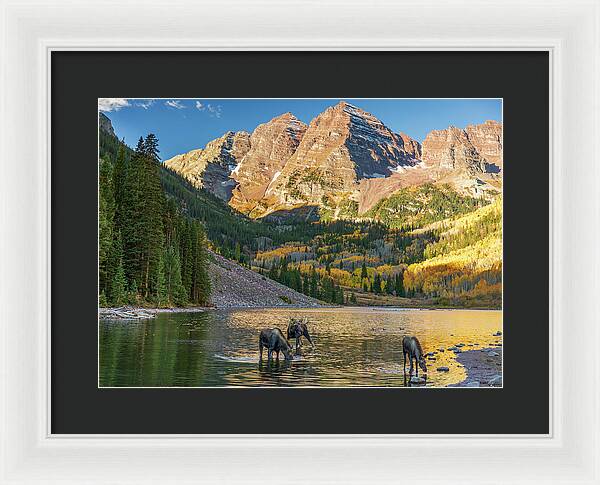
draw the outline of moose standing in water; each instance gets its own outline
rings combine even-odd
[[[306,317],[305,317],[300,320],[298,319],[290,318],[290,320],[287,331],[287,338],[290,339],[295,338],[295,350],[297,354],[301,343],[302,336],[306,337],[306,338],[314,349],[314,345],[308,331],[307,325],[308,321]]]
[[[405,336],[402,341],[404,364],[404,372],[406,372],[406,359],[408,354],[410,365],[409,375],[412,375],[413,369],[413,357],[416,365],[416,375],[418,378],[418,369],[420,366],[424,373],[427,373],[427,368],[422,348],[418,339],[413,336]]]
[[[259,343],[260,359],[262,361],[263,347],[266,347],[268,351],[268,361],[272,360],[272,353],[276,351],[276,359],[279,360],[279,352],[283,353],[286,360],[292,360],[292,356],[291,352],[292,350],[291,346],[279,328],[270,328],[261,330],[259,337]]]

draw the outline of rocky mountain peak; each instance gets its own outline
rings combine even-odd
[[[258,201],[262,199],[268,187],[281,173],[285,164],[296,150],[308,127],[291,113],[287,112],[274,118],[268,122],[257,126],[250,137],[250,148],[237,167],[233,170],[231,175],[237,184],[232,194],[230,205],[243,212],[249,213],[254,209]]]
[[[502,123],[492,120],[486,120],[483,124],[467,126],[465,130],[471,143],[488,163],[493,164],[502,169],[503,148],[502,139]]]
[[[228,169],[229,171],[234,170],[238,163],[248,151],[250,147],[249,142],[250,135],[244,131],[237,132],[229,131],[222,136],[208,143],[203,152],[205,160],[209,163],[217,163]]]
[[[116,135],[111,121],[104,113],[100,112],[99,113],[99,128],[104,131],[111,135],[116,137]]]
[[[253,217],[261,217],[278,211],[287,212],[301,208],[322,207],[335,217],[342,208],[355,204],[360,215],[379,200],[400,188],[428,183],[450,184],[463,193],[480,195],[489,190],[500,191],[502,184],[502,123],[490,120],[478,125],[470,125],[463,129],[454,126],[430,132],[422,145],[405,133],[393,131],[374,115],[345,101],[341,101],[325,110],[313,119],[308,126],[290,112],[283,113],[260,125],[250,134],[243,132],[229,132],[207,144],[205,148],[191,151],[165,162],[166,166],[178,172],[198,187],[203,187],[225,200],[234,208]]]
[[[444,130],[434,130],[429,133],[423,143],[422,152],[423,162],[430,167],[445,170],[461,170],[473,173],[498,173],[502,166],[502,124],[494,121],[488,121],[479,125],[471,125],[463,129],[452,126]]]
[[[235,169],[241,160],[250,149],[250,135],[245,131],[235,132],[229,131],[220,137],[207,143],[204,149],[196,149],[184,154],[178,155],[164,162],[166,167],[178,173],[185,178],[197,188],[204,188],[225,201],[229,201],[232,189],[235,184],[229,177],[231,171]]]
[[[270,209],[274,207],[291,207],[304,204],[320,204],[325,197],[355,192],[359,179],[387,177],[401,167],[415,165],[419,161],[420,145],[409,137],[396,134],[373,115],[349,103],[343,101],[328,108],[311,121],[295,153],[291,156],[281,173],[269,186],[261,205]]]
[[[421,160],[422,156],[422,149],[421,144],[417,141],[413,139],[408,135],[400,131],[399,135],[403,142],[405,151],[415,159]]]
[[[477,196],[485,195],[488,191],[497,192],[501,190],[502,182],[502,123],[490,121],[477,125],[471,125],[463,129],[452,126],[444,130],[434,130],[429,133],[423,143],[422,150],[422,157],[424,165],[433,178],[439,182],[450,184],[462,192]]]

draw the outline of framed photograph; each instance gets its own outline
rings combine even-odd
[[[227,99],[99,98],[99,387],[327,387],[502,387],[502,99]],[[139,141],[134,148],[118,135],[113,123]],[[413,126],[415,139],[397,128],[404,123]],[[384,115],[397,127],[392,130],[372,113]],[[243,125],[248,131],[224,128]],[[193,143],[202,145],[186,152]]]
[[[599,454],[597,321],[599,192],[595,186],[598,161],[599,7],[592,1],[518,4],[439,2],[426,6],[381,2],[370,5],[331,2],[317,6],[269,2],[180,4],[70,5],[55,1],[1,5],[5,27],[2,127],[6,236],[2,240],[2,454],[0,483],[100,482],[315,483],[431,482],[466,483],[600,483]]]

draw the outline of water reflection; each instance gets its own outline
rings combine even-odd
[[[138,322],[100,321],[100,386],[186,387],[195,386],[315,386],[339,387],[360,386],[446,386],[463,380],[466,372],[447,348],[462,344],[463,351],[502,343],[500,338],[491,335],[503,326],[500,311],[432,310],[428,311],[360,308],[359,309],[289,309],[214,311],[197,313],[160,314],[156,319]],[[290,316],[306,316],[315,345],[314,350],[306,342],[292,361],[281,360],[268,362],[265,355],[262,362],[258,362],[258,335],[261,328],[278,327],[284,331]],[[417,335],[425,353],[434,352],[427,359],[428,371],[426,383],[413,384],[403,371],[402,340],[403,335]],[[447,367],[448,371],[437,371],[441,367]]]

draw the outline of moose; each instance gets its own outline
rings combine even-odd
[[[308,319],[305,317],[301,319],[290,318],[287,331],[287,336],[288,340],[295,338],[295,350],[297,354],[301,345],[302,336],[306,337],[306,338],[314,349],[314,345],[307,328]]]
[[[427,368],[422,348],[418,339],[413,336],[405,336],[402,341],[404,364],[404,371],[406,374],[406,359],[408,354],[410,365],[409,375],[412,375],[413,369],[413,359],[415,360],[416,368],[416,375],[418,378],[418,369],[421,368],[424,373],[427,373]]]
[[[268,361],[272,361],[272,353],[276,352],[276,359],[279,360],[279,353],[282,352],[286,360],[292,360],[291,346],[279,328],[262,329],[259,336],[259,344],[260,360],[262,360],[263,348],[267,347],[268,355]]]

